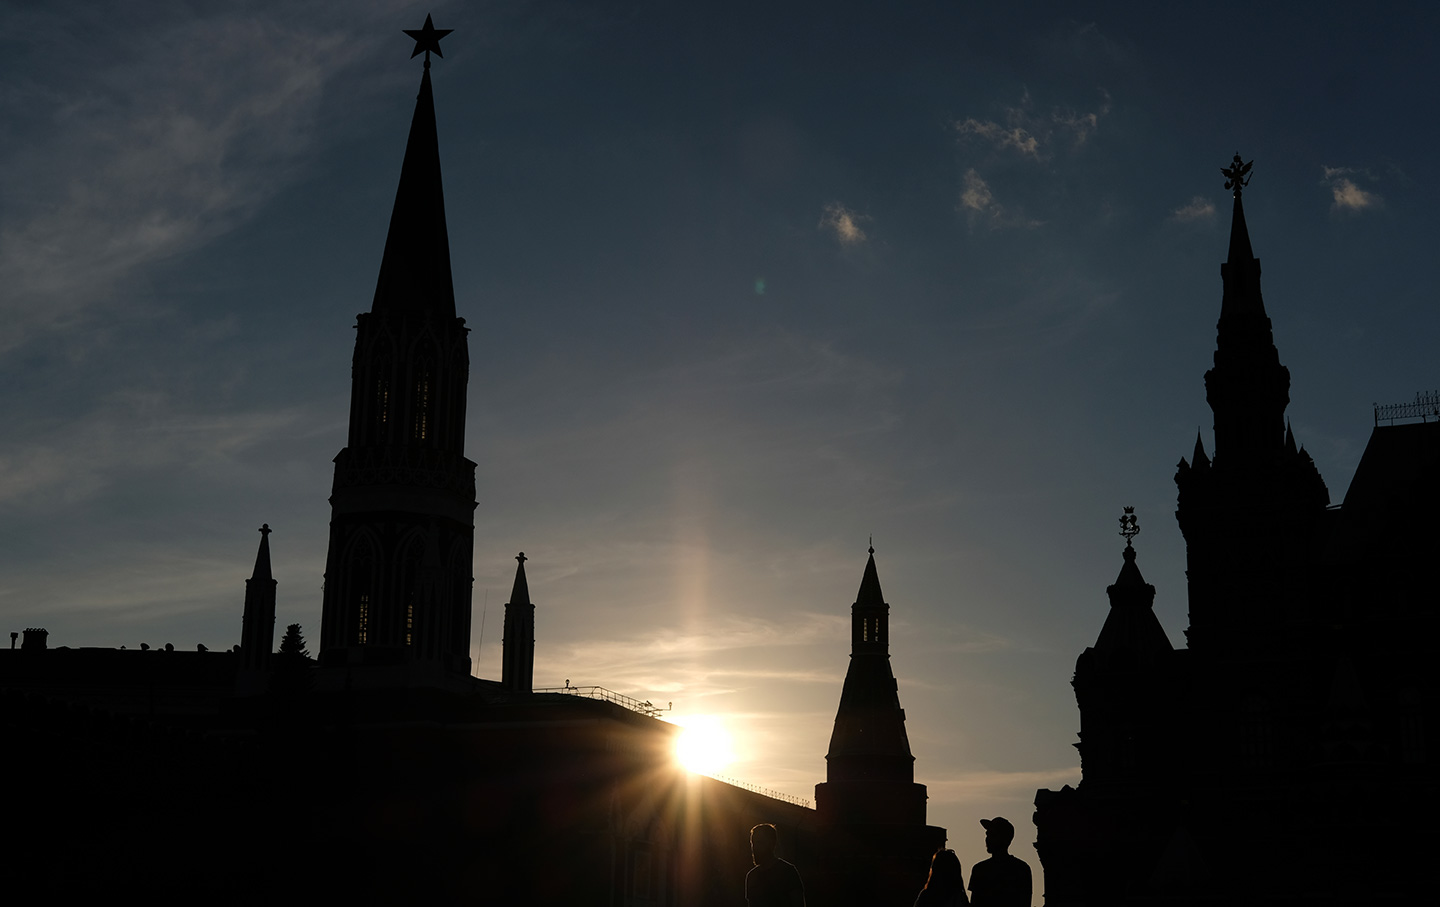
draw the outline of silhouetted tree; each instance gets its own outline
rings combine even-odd
[[[288,625],[281,642],[275,662],[275,669],[271,679],[272,690],[282,693],[299,693],[310,689],[313,684],[312,661],[301,632],[301,625],[296,623]]]

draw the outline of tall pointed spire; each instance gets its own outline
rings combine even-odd
[[[533,688],[534,634],[534,605],[531,601],[524,564],[527,558],[521,551],[516,558],[518,564],[510,598],[505,606],[502,666],[502,687],[517,692],[530,692]]]
[[[424,29],[406,31],[426,58],[371,311],[357,316],[348,439],[335,460],[331,526],[320,640],[320,666],[346,669],[346,682],[389,684],[404,676],[408,682],[456,687],[469,684],[475,494],[474,463],[464,457],[469,331],[456,316],[429,59],[443,34],[428,18]]]
[[[882,594],[872,547],[852,611],[852,650],[827,757],[829,780],[913,780],[913,764],[888,648],[888,606]]]
[[[1214,359],[1215,367],[1206,373],[1207,399],[1215,416],[1215,454],[1217,466],[1261,462],[1271,459],[1281,451],[1290,379],[1288,369],[1281,365],[1261,293],[1261,264],[1253,254],[1240,191],[1247,185],[1251,163],[1243,163],[1238,153],[1231,168],[1222,171],[1228,179],[1225,187],[1234,189],[1234,204],[1228,260],[1220,267],[1224,286]]]
[[[455,318],[455,307],[443,194],[437,128],[427,49],[427,57],[412,122],[372,307],[373,314],[419,317]]]
[[[271,558],[268,537],[271,531],[267,523],[260,528],[261,537],[251,578],[247,580],[242,621],[241,660],[242,671],[261,671],[268,665],[274,643],[274,626],[276,614],[276,581],[272,578]]]

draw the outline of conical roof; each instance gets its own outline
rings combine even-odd
[[[1156,592],[1154,586],[1146,583],[1136,563],[1136,551],[1128,544],[1123,554],[1124,562],[1115,583],[1106,589],[1111,608],[1093,649],[1103,657],[1122,655],[1148,660],[1173,651],[1173,647],[1153,610],[1153,603]]]
[[[273,580],[270,550],[268,542],[268,536],[271,531],[267,524],[262,525],[260,530],[262,537],[259,546],[251,580]]]
[[[455,309],[433,95],[427,61],[413,117],[372,308],[373,314],[386,316],[455,318]]]
[[[852,651],[827,755],[830,781],[873,776],[877,773],[903,779],[906,773],[913,772],[913,761],[904,724],[905,716],[898,699],[898,686],[891,667],[887,645],[852,642]],[[872,547],[852,611],[852,623],[881,620],[889,608],[882,593]],[[888,757],[883,767],[874,762],[875,757]],[[879,624],[871,622],[872,633]],[[857,639],[852,627],[852,641]]]
[[[518,563],[514,583],[508,604],[531,604],[530,599],[524,563],[527,559],[522,551],[516,558]]]

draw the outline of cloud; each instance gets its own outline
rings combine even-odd
[[[985,180],[979,176],[976,169],[972,168],[965,173],[961,202],[963,207],[976,212],[985,213],[994,211],[996,207],[993,194]]]
[[[1017,126],[1008,128],[992,121],[981,122],[971,117],[955,125],[957,130],[962,135],[974,135],[989,141],[1001,150],[1012,148],[1022,155],[1040,160],[1039,139],[1022,127]]]
[[[1056,109],[1051,116],[1052,122],[1062,131],[1067,132],[1072,136],[1076,147],[1083,145],[1092,133],[1098,129],[1100,119],[1107,115],[1111,109],[1109,93],[1101,88],[1102,103],[1096,111],[1085,113],[1079,113],[1069,110]]]
[[[58,88],[25,83],[5,94],[0,112],[25,121],[28,133],[0,161],[13,182],[0,224],[0,285],[7,287],[0,309],[0,351],[14,347],[35,331],[67,326],[100,305],[114,306],[117,289],[142,267],[206,244],[252,214],[288,181],[295,161],[311,147],[324,83],[356,49],[338,36],[274,24],[260,18],[216,17],[178,23],[139,39],[126,33],[127,52],[95,54],[113,62],[106,68],[79,72],[76,83]]]
[[[842,245],[850,246],[865,242],[867,235],[860,225],[861,221],[870,220],[868,216],[859,214],[838,202],[832,202],[824,207],[818,227],[832,232]]]
[[[1043,225],[1043,221],[1027,218],[1017,210],[1009,209],[997,201],[989,185],[972,167],[965,173],[959,208],[966,212],[972,226],[983,224],[991,229],[1012,227],[1033,228]]]
[[[563,666],[562,670],[581,683],[599,682],[608,687],[642,696],[683,693],[692,700],[728,695],[741,688],[777,682],[816,684],[840,687],[844,673],[831,662],[813,663],[818,654],[842,649],[849,636],[849,615],[804,613],[781,619],[725,617],[708,621],[703,625],[689,630],[669,625],[630,636],[609,639],[589,637],[555,642],[542,661]]]
[[[1333,200],[1331,211],[1357,213],[1361,211],[1382,207],[1384,200],[1379,194],[1360,187],[1349,175],[1357,173],[1355,168],[1322,166],[1323,182],[1331,189]],[[1367,172],[1366,177],[1373,179]]]
[[[1170,219],[1182,223],[1189,223],[1213,220],[1216,213],[1216,208],[1213,202],[1203,196],[1196,195],[1189,202],[1176,208],[1171,214]]]
[[[1101,89],[1102,102],[1097,109],[1087,112],[1078,112],[1069,108],[1055,108],[1047,115],[1033,113],[1028,91],[1022,98],[1019,106],[1006,109],[1005,123],[970,117],[956,123],[954,128],[963,137],[973,137],[983,140],[1000,152],[1012,151],[1021,156],[1038,162],[1049,158],[1059,138],[1068,137],[1075,148],[1083,146],[1099,126],[1101,119],[1109,114],[1111,105],[1109,93]]]
[[[0,505],[13,508],[22,504],[53,508],[58,501],[77,502],[146,471],[167,474],[172,482],[179,473],[237,469],[237,460],[248,450],[266,441],[334,430],[334,426],[301,408],[231,413],[190,413],[175,411],[166,395],[151,392],[121,391],[107,396],[93,412],[50,426],[34,426],[22,433],[26,442],[0,444]]]

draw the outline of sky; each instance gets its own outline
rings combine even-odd
[[[537,615],[536,685],[597,685],[724,723],[737,757],[723,775],[813,799],[848,659],[848,621],[871,539],[891,617],[892,660],[931,823],[946,827],[967,869],[984,856],[979,817],[1008,816],[1032,865],[1034,790],[1079,782],[1073,661],[1099,634],[1123,546],[1116,521],[1127,504],[1140,515],[1139,560],[1172,643],[1185,644],[1184,543],[1174,519],[1174,468],[1200,438],[1214,452],[1202,377],[1212,360],[1231,205],[1219,172],[1238,151],[1255,163],[1245,209],[1282,361],[1293,374],[1288,417],[1339,504],[1373,426],[1372,407],[1434,389],[1440,190],[1434,177],[1440,8],[1424,4],[1273,5],[865,3],[0,3],[0,503],[0,609],[7,631],[46,626],[53,646],[234,646],[261,522],[271,525],[280,626],[296,621],[318,643],[332,459],[345,442],[354,317],[370,306],[421,69],[401,28],[452,28],[433,73],[457,309],[471,329],[467,455],[477,463],[473,648],[478,676],[499,678],[502,611],[522,549]],[[1237,541],[1266,534],[1236,513]]]

